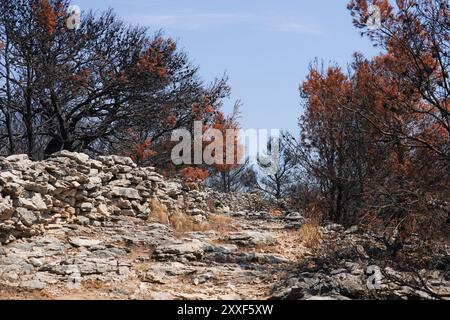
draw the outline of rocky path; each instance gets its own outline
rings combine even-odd
[[[119,217],[107,222],[96,222],[92,225],[49,225],[44,235],[18,241],[0,248],[0,298],[5,299],[185,299],[269,299],[273,286],[284,278],[289,270],[308,254],[307,250],[298,244],[298,231],[294,228],[300,217],[276,218],[258,214],[236,214],[232,216],[215,216],[216,225],[221,227],[210,230],[178,233],[161,224],[157,224],[130,217]]]
[[[61,151],[45,161],[34,162],[23,154],[0,159],[0,299],[199,299],[312,299],[316,298],[359,299],[450,298],[450,246],[447,239],[429,242],[417,235],[411,235],[409,243],[404,243],[401,252],[393,253],[386,237],[352,227],[346,230],[340,225],[328,224],[322,227],[309,223],[298,213],[280,213],[278,218],[268,213],[274,206],[257,194],[224,195],[185,181],[166,179],[153,168],[140,168],[129,158],[113,156],[92,159],[88,155]],[[387,280],[375,283],[375,290],[368,287],[368,270],[379,270]],[[212,215],[211,211],[237,213]],[[307,244],[315,250],[307,250],[301,243]],[[170,223],[174,229],[165,226]]]

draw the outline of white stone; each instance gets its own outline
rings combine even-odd
[[[63,157],[68,158],[75,161],[80,164],[87,164],[90,158],[88,155],[80,153],[65,151],[67,150],[63,150],[53,155],[53,157]]]
[[[113,187],[111,190],[111,195],[113,196],[126,198],[128,199],[141,200],[141,197],[136,189],[128,188]]]
[[[23,195],[23,196],[18,198],[17,201],[17,205],[18,207],[22,207],[35,211],[43,211],[47,210],[47,206],[42,197],[39,193],[27,192]]]
[[[32,227],[38,220],[38,219],[34,213],[24,208],[17,208],[16,211],[20,218],[20,220],[24,225],[28,227]]]
[[[0,220],[4,220],[9,219],[11,218],[14,212],[14,208],[11,200],[9,196],[5,198],[0,198]]]
[[[11,162],[15,162],[28,161],[30,160],[28,156],[29,155],[23,154],[21,155],[12,155],[6,158],[6,161]]]
[[[78,238],[70,238],[69,241],[70,244],[76,247],[91,247],[96,246],[102,243],[100,240],[91,239],[85,238],[80,238],[76,237]]]

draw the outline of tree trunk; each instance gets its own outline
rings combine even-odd
[[[14,155],[15,151],[15,143],[13,130],[12,125],[13,112],[11,110],[12,101],[11,88],[10,79],[11,73],[10,73],[9,50],[9,41],[6,42],[5,49],[5,57],[6,79],[6,86],[7,104],[5,112],[6,127],[9,141],[9,153]]]

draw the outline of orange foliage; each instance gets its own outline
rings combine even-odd
[[[34,7],[34,9],[38,24],[43,28],[48,36],[52,36],[55,31],[57,20],[57,14],[54,9],[51,5],[48,0],[40,0]]]
[[[159,78],[166,78],[168,75],[168,70],[166,64],[167,59],[170,55],[174,53],[176,49],[176,43],[170,39],[164,41],[161,37],[157,37],[151,44],[147,51],[142,54],[139,58],[137,62],[136,67],[137,72],[155,76]]]
[[[177,117],[173,115],[171,116],[167,116],[164,120],[164,125],[167,126],[175,126],[177,123]]]
[[[279,217],[283,216],[283,214],[280,210],[276,209],[271,209],[273,208],[269,209],[269,211],[268,211],[271,216],[275,217]]]
[[[346,75],[338,68],[332,67],[322,71],[318,66],[312,70],[301,87],[302,96],[306,99],[307,110],[301,120],[302,144],[307,151],[314,155],[313,159],[307,158],[305,162],[311,163],[311,175],[317,178],[324,191],[320,205],[328,218],[340,223],[349,224],[371,220],[375,221],[382,220],[380,228],[393,227],[399,229],[401,240],[414,233],[442,220],[442,211],[430,207],[429,199],[449,199],[448,186],[450,179],[448,172],[448,148],[450,141],[450,133],[448,123],[448,107],[444,85],[445,72],[441,70],[434,54],[430,51],[424,50],[413,56],[406,46],[407,40],[394,37],[386,42],[387,52],[367,61],[356,54],[350,74]],[[389,16],[393,15],[391,9],[385,9]],[[418,32],[420,37],[428,37],[425,33]],[[357,206],[357,215],[351,206]],[[354,1],[360,5],[366,1]],[[390,26],[399,22],[392,20]],[[424,46],[429,42],[424,40]]]
[[[199,102],[193,103],[192,107],[192,111],[194,115],[194,120],[199,121],[203,121],[207,119],[209,119],[215,114],[216,110],[216,108],[211,104],[211,100],[209,96],[204,96],[201,102]]]
[[[365,21],[369,0],[352,0],[348,6],[353,16],[355,25],[377,45],[386,49],[386,54],[376,57],[373,62],[374,77],[375,81],[374,85],[388,108],[392,117],[392,121],[384,126],[383,131],[388,132],[393,136],[406,139],[411,146],[429,149],[440,157],[449,159],[448,148],[450,129],[448,106],[446,100],[450,94],[449,77],[448,71],[450,54],[448,44],[448,33],[441,31],[446,30],[450,16],[450,6],[444,1],[414,0],[398,0],[394,3],[386,0],[378,0],[373,3],[379,6],[383,14],[382,29],[366,30]],[[415,128],[408,132],[398,128]]]
[[[136,151],[136,154],[132,156],[132,159],[138,163],[148,158],[153,154],[152,151],[148,150],[148,149],[151,145],[151,141],[150,139],[146,139],[144,142],[137,144],[134,147]]]
[[[82,70],[77,74],[70,76],[69,79],[71,83],[71,86],[72,92],[77,92],[79,88],[83,88],[85,89],[89,87],[89,81],[92,74],[92,70],[90,68],[86,68]]]
[[[180,171],[181,174],[184,179],[190,181],[203,181],[207,179],[209,175],[208,171],[200,168],[192,167],[188,167]]]
[[[224,139],[223,160],[223,164],[215,164],[215,166],[219,171],[224,172],[229,171],[237,167],[242,159],[244,155],[244,149],[243,145],[239,142],[239,124],[237,120],[239,113],[238,109],[239,105],[237,102],[234,114],[230,117],[225,117],[222,112],[217,112],[212,123],[211,128],[218,130],[221,132]],[[228,159],[228,153],[232,154],[232,159]]]
[[[127,75],[125,71],[121,71],[119,74],[119,78],[118,76],[117,81],[120,83],[118,84],[124,85],[130,82],[129,81],[129,80]]]
[[[139,165],[143,164],[147,160],[156,154],[150,148],[152,144],[151,139],[143,139],[136,133],[132,129],[128,129],[128,133],[131,139],[131,144],[126,143],[122,148],[122,152],[121,153],[125,156],[131,157],[131,159]]]

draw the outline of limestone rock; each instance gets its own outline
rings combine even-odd
[[[38,217],[31,211],[24,208],[17,208],[16,210],[21,222],[26,226],[29,227],[31,227],[38,221]]]
[[[0,196],[0,221],[2,220],[6,220],[11,218],[14,212],[14,208],[11,200],[10,197],[2,198]]]
[[[267,232],[249,231],[241,231],[243,232],[230,233],[228,237],[229,240],[235,243],[245,246],[271,245],[275,244],[276,240],[272,234]]]
[[[9,162],[13,162],[28,161],[29,159],[28,155],[24,154],[20,155],[12,155],[6,158],[5,160]]]
[[[76,247],[92,247],[101,244],[101,241],[87,238],[83,238],[78,237],[74,238],[70,238],[69,241],[70,244]]]
[[[156,259],[164,260],[169,258],[183,258],[189,260],[194,260],[201,257],[204,254],[206,246],[201,240],[194,239],[190,241],[181,242],[177,243],[170,243],[172,242],[162,244],[155,249],[154,255]]]
[[[47,206],[44,200],[41,195],[41,194],[27,191],[29,192],[26,192],[20,197],[15,201],[18,203],[14,204],[18,207],[22,207],[35,211],[43,211],[47,210]]]
[[[85,154],[77,153],[73,152],[69,152],[64,150],[65,151],[61,151],[52,155],[53,158],[57,158],[58,157],[71,159],[80,164],[86,164],[89,160],[89,156]]]
[[[141,200],[142,199],[139,193],[136,189],[129,188],[113,187],[111,190],[111,194],[112,196],[121,197],[129,199]]]
[[[20,284],[20,287],[24,289],[31,290],[41,290],[45,288],[45,284],[42,282],[38,280],[28,280],[30,281],[25,281]]]

